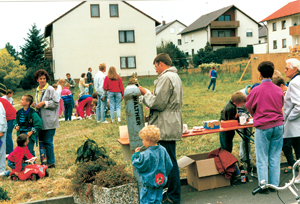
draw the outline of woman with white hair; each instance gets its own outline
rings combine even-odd
[[[299,77],[300,69],[300,60],[292,58],[287,60],[286,61],[286,67],[285,72],[287,77],[291,79],[284,100],[284,108],[283,112],[284,120],[284,136],[283,134],[284,141],[283,150],[286,157],[288,161],[290,160],[294,160],[292,153],[291,145],[293,147],[296,155],[296,159],[300,159],[300,101],[300,75]],[[300,183],[300,173],[296,178],[295,183]]]

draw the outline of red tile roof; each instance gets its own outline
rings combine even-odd
[[[275,12],[261,21],[262,22],[271,20],[287,16],[295,14],[300,13],[300,0],[296,0],[296,1],[291,2],[287,4],[286,5]]]

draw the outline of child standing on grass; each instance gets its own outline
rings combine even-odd
[[[64,109],[65,121],[71,121],[72,119],[72,103],[73,99],[71,91],[69,90],[70,88],[70,84],[68,83],[66,83],[64,88],[63,89],[61,93],[61,97],[64,103]]]
[[[228,101],[221,112],[221,116],[220,120],[238,120],[239,114],[238,116],[237,107],[242,107],[246,102],[246,97],[242,92],[238,91],[239,92],[235,92],[231,97],[231,100]],[[221,148],[226,150],[231,153],[232,151],[232,141],[235,134],[235,132],[233,129],[232,131],[220,132],[219,135],[220,142]]]
[[[34,109],[30,107],[33,102],[33,97],[30,95],[23,95],[21,99],[20,104],[23,108],[17,111],[17,113],[16,117],[14,121],[14,126],[17,132],[17,137],[21,134],[26,134],[29,140],[28,144],[28,148],[31,154],[35,156],[34,145],[38,140],[39,131],[42,129],[42,121],[41,119]]]
[[[170,172],[173,166],[170,158],[165,148],[157,144],[160,139],[160,129],[153,125],[149,125],[143,128],[139,133],[139,137],[143,140],[143,144],[146,149],[144,152],[140,152],[141,148],[140,147],[136,148],[135,152],[132,157],[132,164],[136,169],[136,170],[141,176],[141,181],[143,184],[140,194],[140,203],[146,204],[149,203],[161,203],[163,198],[163,186],[167,183],[167,179]]]
[[[20,134],[17,138],[17,146],[12,153],[10,153],[7,159],[7,163],[8,165],[11,169],[15,169],[15,175],[18,176],[20,172],[24,169],[26,165],[29,165],[24,161],[24,157],[28,159],[30,159],[34,156],[29,152],[29,150],[27,146],[29,144],[29,140],[26,134]]]
[[[212,91],[215,91],[216,79],[217,77],[216,66],[212,66],[212,70],[210,72],[210,77],[211,79],[209,85],[207,89],[207,92],[210,88],[212,84],[213,86]]]

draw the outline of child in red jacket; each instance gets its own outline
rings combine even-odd
[[[18,146],[8,155],[7,160],[8,158],[7,163],[10,168],[16,170],[15,175],[18,176],[19,174],[25,167],[29,163],[25,163],[23,159],[24,157],[28,159],[34,158],[32,157],[34,156],[30,153],[28,148],[27,145],[29,143],[28,136],[25,134],[20,134],[17,138],[17,142]]]

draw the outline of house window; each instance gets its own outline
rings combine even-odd
[[[248,37],[252,37],[253,35],[252,29],[247,29],[246,32],[246,36]]]
[[[231,16],[229,15],[221,15],[218,19],[218,21],[231,21]]]
[[[282,39],[282,48],[286,48],[286,39]]]
[[[191,42],[193,42],[194,41],[194,37],[192,33],[191,38]]]
[[[170,33],[175,33],[175,28],[173,27],[170,28]]]
[[[186,57],[187,56],[189,56],[189,53],[187,49],[185,52]]]
[[[131,69],[136,68],[136,63],[135,56],[131,56],[127,57],[120,57],[121,70],[122,69]]]
[[[100,17],[99,4],[91,4],[90,7],[91,13],[91,17]]]
[[[178,45],[182,45],[181,39],[178,39]]]
[[[192,56],[194,56],[194,49],[192,49]]]
[[[277,29],[276,23],[277,22],[273,23],[273,31],[276,31]]]
[[[185,36],[185,43],[188,43],[188,36]]]
[[[119,17],[118,8],[118,4],[112,4],[108,5],[110,6],[110,17]]]
[[[282,21],[282,29],[286,29],[286,21],[284,21],[286,20]]]
[[[132,30],[130,31],[119,31],[119,42],[122,43],[133,43],[135,42],[134,31]]]
[[[274,40],[273,43],[273,49],[277,49],[277,40]]]
[[[213,30],[212,33],[212,37],[231,37],[231,31],[229,30]]]

